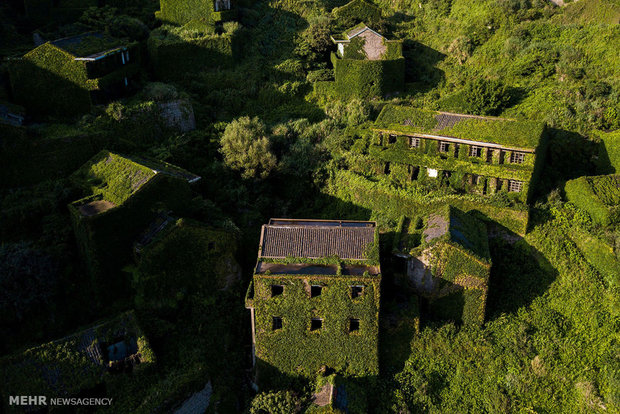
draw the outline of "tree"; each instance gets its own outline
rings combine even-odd
[[[227,126],[222,137],[220,150],[224,157],[224,161],[231,169],[240,171],[243,178],[248,178],[259,177],[266,178],[276,165],[276,156],[271,152],[270,143],[265,124],[256,117],[252,118],[245,116],[233,121]]]
[[[509,105],[511,98],[508,88],[501,81],[481,79],[477,79],[466,83],[463,94],[463,101],[467,107],[467,109],[470,113],[488,115],[498,115],[503,109]]]

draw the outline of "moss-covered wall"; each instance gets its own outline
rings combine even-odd
[[[423,214],[431,213],[441,206],[448,204],[456,207],[464,211],[474,211],[476,216],[484,220],[493,220],[510,230],[518,234],[526,234],[529,215],[528,206],[520,205],[512,207],[506,207],[495,204],[490,200],[473,194],[426,197],[406,190],[392,187],[382,180],[372,180],[351,171],[341,170],[335,173],[328,188],[330,194],[342,200],[373,210],[381,211],[395,220],[408,215],[413,211]]]
[[[157,77],[162,80],[172,80],[182,78],[186,72],[194,71],[198,68],[209,68],[220,67],[224,68],[232,66],[238,56],[238,47],[234,34],[210,35],[206,34],[195,38],[185,38],[181,35],[169,32],[165,27],[158,31],[154,31],[148,39],[148,49],[152,66]]]
[[[115,95],[114,87],[124,88],[124,77],[131,78],[136,74],[139,68],[139,54],[136,44],[132,44],[129,50],[133,59],[131,63],[109,72],[98,78],[89,78],[89,68],[91,62],[75,60],[73,55],[49,43],[45,43],[28,53],[21,60],[13,60],[9,62],[10,83],[13,93],[14,99],[35,115],[53,115],[61,117],[73,116],[90,110],[92,104],[105,100],[105,96],[110,94]],[[97,98],[93,103],[93,91]]]
[[[275,369],[291,376],[313,377],[323,365],[333,369],[346,376],[363,376],[378,375],[378,335],[380,288],[380,276],[364,277],[279,275],[275,276],[254,275],[254,297],[257,369],[260,377]],[[364,285],[363,295],[355,299],[351,298],[351,285]],[[322,330],[310,331],[312,317],[323,318]],[[271,284],[279,284],[285,287],[282,295],[271,297]],[[310,298],[310,286],[315,284],[323,286],[321,296]],[[283,329],[272,331],[272,320],[274,316],[282,317]],[[349,318],[360,319],[359,331],[349,332]]]
[[[335,82],[334,86],[336,93],[342,97],[354,97],[363,98],[382,97],[387,94],[401,90],[404,86],[405,61],[403,57],[394,59],[376,60],[342,59],[332,53],[332,61],[334,68]]]
[[[430,309],[434,317],[449,319],[466,324],[480,324],[484,322],[487,292],[491,265],[465,252],[460,248],[447,243],[442,243],[433,250],[433,260],[430,265],[434,276],[438,281],[435,289],[430,296]]]
[[[138,235],[144,231],[160,210],[171,210],[182,214],[188,207],[191,196],[191,191],[186,181],[170,177],[163,174],[157,174],[130,197],[122,205],[90,217],[83,217],[73,204],[69,206],[71,212],[74,229],[80,251],[84,258],[89,272],[92,277],[95,289],[104,301],[127,292],[131,280],[115,279],[121,268],[132,261],[132,247]]]
[[[199,21],[203,24],[209,25],[219,21],[226,21],[235,19],[237,15],[234,5],[234,0],[231,0],[232,6],[231,10],[214,11],[214,0],[160,0],[160,11],[156,11],[156,17],[164,23],[182,26],[192,21]]]

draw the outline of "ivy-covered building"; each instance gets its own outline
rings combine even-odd
[[[191,22],[194,25],[199,24],[212,25],[217,22],[232,20],[236,19],[237,13],[235,6],[234,0],[160,0],[160,10],[155,13],[156,17],[164,23],[181,26],[185,25]]]
[[[136,292],[136,305],[150,309],[165,308],[175,308],[190,292],[202,292],[209,293],[228,289],[240,280],[241,269],[235,258],[237,247],[237,238],[239,230],[229,221],[219,225],[210,225],[190,219],[176,219],[164,213],[157,217],[139,237],[134,246],[134,252],[137,264],[135,268],[133,279]]]
[[[337,46],[337,52],[331,54],[331,61],[334,67],[335,89],[339,95],[366,98],[386,95],[400,90],[404,87],[405,61],[402,52],[402,40],[388,40],[383,36],[369,27],[363,22],[338,35],[332,35],[331,39]]]
[[[60,397],[114,397],[108,391],[128,386],[133,381],[140,381],[151,373],[149,372],[155,363],[155,355],[140,327],[133,310],[65,337],[0,359],[0,390],[3,412],[11,413],[40,412],[48,407],[32,405],[9,405],[9,396],[44,396],[48,399]],[[124,411],[117,401],[114,410],[118,412]]]
[[[393,105],[388,105],[383,108],[373,128],[373,139],[368,152],[370,156],[382,164],[381,169],[384,173],[394,175],[397,171],[400,177],[393,177],[403,182],[422,179],[448,180],[452,186],[468,192],[483,195],[491,195],[501,191],[510,193],[514,199],[524,204],[530,200],[543,166],[547,143],[544,123],[533,121],[520,121],[502,118],[457,114]]]
[[[132,246],[137,237],[161,211],[173,211],[181,214],[188,209],[192,198],[190,184],[198,181],[200,177],[172,165],[143,159],[131,158],[106,151],[101,151],[71,176],[75,186],[83,190],[86,196],[69,204],[69,208],[78,245],[92,277],[96,293],[107,296],[122,295],[129,282],[123,278],[115,278],[119,273],[121,268],[132,261]]]
[[[89,111],[92,105],[105,103],[122,96],[130,90],[131,83],[139,69],[139,53],[137,43],[127,43],[102,34],[93,32],[44,43],[21,57],[9,61],[10,82],[14,99],[33,113],[60,116],[71,116]]]
[[[486,225],[481,221],[458,209],[447,205],[425,217],[415,226],[401,224],[395,248],[397,256],[406,258],[406,268],[407,282],[417,293],[428,301],[430,312],[434,318],[447,319],[468,324],[481,324],[484,320],[491,264]],[[412,238],[416,239],[415,244],[408,243]]]
[[[170,25],[165,25],[151,32],[147,43],[149,55],[154,72],[160,80],[172,81],[183,78],[186,73],[194,70],[198,67],[203,68],[227,68],[233,66],[240,53],[238,37],[239,25],[234,25],[226,30],[217,30],[213,27],[207,26],[200,26],[198,31]]]
[[[345,376],[373,376],[378,374],[378,335],[381,274],[378,249],[378,233],[374,222],[319,220],[272,219],[262,227],[258,259],[253,278],[246,299],[246,307],[251,311],[253,355],[259,381],[276,373],[292,376],[312,377],[322,368],[331,369]]]

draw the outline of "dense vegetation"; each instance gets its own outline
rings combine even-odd
[[[35,117],[28,131],[0,124],[0,158],[11,170],[0,172],[0,355],[8,355],[64,336],[103,317],[134,307],[134,290],[98,303],[72,231],[67,204],[81,197],[84,190],[66,177],[101,149],[167,161],[201,176],[187,214],[204,222],[231,219],[240,230],[236,258],[243,268],[242,280],[221,291],[202,282],[170,300],[159,292],[139,303],[136,317],[156,356],[152,374],[140,381],[120,380],[106,390],[129,412],[166,411],[211,380],[214,391],[211,409],[220,412],[292,412],[308,403],[313,386],[301,380],[254,396],[244,371],[250,366],[249,316],[243,310],[243,298],[255,264],[260,225],[270,217],[373,219],[380,223],[383,270],[380,375],[346,389],[367,396],[360,412],[536,412],[555,413],[617,412],[620,408],[619,308],[618,234],[616,178],[592,179],[594,175],[620,172],[620,61],[618,57],[620,3],[616,0],[579,0],[561,8],[542,0],[375,0],[384,16],[369,11],[373,27],[404,44],[405,90],[388,98],[342,100],[312,83],[333,80],[330,35],[358,22],[340,23],[330,9],[347,3],[340,0],[239,0],[238,23],[216,23],[212,32],[161,26],[154,16],[157,0],[108,1],[105,7],[88,9],[80,16],[43,20],[27,17],[17,0],[0,5],[0,57],[22,55],[32,48],[32,31],[50,40],[94,29],[141,43],[145,63],[141,81],[146,90],[78,117]],[[366,132],[386,103],[546,122],[549,128],[548,158],[533,196],[528,231],[523,238],[491,222],[489,228],[492,263],[485,324],[479,327],[432,321],[422,305],[420,334],[414,316],[393,328],[391,318],[403,314],[403,292],[394,286],[396,264],[390,253],[401,216],[431,213],[446,198],[458,198],[426,182],[416,190],[420,203],[401,203],[402,190],[387,178],[361,182],[345,167],[354,164]],[[154,108],[163,89],[180,93],[192,103],[198,129],[184,134],[164,125]],[[147,61],[147,46],[164,48],[188,40],[179,70]],[[521,210],[502,210],[511,200],[499,199],[483,208],[506,214],[504,226],[525,232]],[[164,272],[166,263],[147,256],[138,272]],[[0,101],[10,101],[6,63],[0,67]],[[153,250],[176,254],[175,242],[189,244],[181,233]],[[130,272],[119,269],[132,260],[126,251],[126,263],[116,264],[116,273],[130,285]],[[352,198],[349,190],[365,187],[376,197]],[[460,208],[470,211],[478,206],[466,197],[459,197]],[[604,201],[591,187],[595,181],[604,181]],[[213,45],[208,56],[192,53],[206,45]],[[174,307],[148,306],[149,302],[174,302]],[[174,87],[151,86],[154,81],[170,82]],[[587,194],[572,188],[591,186]],[[583,197],[597,195],[596,205]],[[575,185],[564,183],[583,176]]]

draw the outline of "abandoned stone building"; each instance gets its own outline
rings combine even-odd
[[[192,197],[190,185],[201,178],[175,166],[151,160],[132,158],[102,150],[70,177],[75,186],[83,189],[86,196],[68,205],[79,249],[93,280],[95,291],[100,294],[117,295],[126,290],[129,278],[120,276],[116,278],[123,266],[132,261],[132,246],[138,236],[161,211],[173,211],[181,214],[185,211]]]
[[[433,318],[450,320],[470,324],[481,324],[484,320],[491,264],[486,225],[471,215],[451,206],[446,205],[414,221],[407,218],[400,224],[401,230],[395,242],[394,254],[404,260],[406,284],[428,303],[430,314]]]
[[[369,149],[369,155],[381,164],[381,171],[404,184],[414,180],[427,179],[440,180],[466,192],[484,195],[491,195],[501,191],[512,193],[515,199],[525,203],[529,202],[544,161],[547,143],[544,124],[539,122],[449,113],[387,104],[380,114],[373,128],[373,141]]]
[[[257,265],[246,299],[246,306],[251,312],[253,347],[253,357],[259,382],[275,373],[282,373],[295,376],[314,376],[321,367],[334,370],[343,375],[376,375],[378,371],[378,348],[379,302],[381,277],[378,248],[378,235],[375,222],[353,221],[272,219],[262,227]]]
[[[160,0],[160,10],[155,13],[155,16],[164,23],[180,26],[191,24],[195,28],[200,23],[210,25],[215,23],[236,19],[236,10],[234,0]]]
[[[67,116],[88,112],[92,105],[105,103],[122,96],[130,90],[133,77],[139,72],[139,55],[137,43],[129,43],[98,33],[93,32],[44,43],[19,58],[9,60],[10,84],[15,101],[22,105],[35,114],[48,114],[60,116]]]
[[[335,86],[337,91],[342,95],[358,96],[363,98],[386,95],[401,90],[404,85],[404,74],[405,66],[402,51],[402,40],[388,40],[363,22],[337,35],[332,35],[331,39],[337,47],[337,51],[330,56],[334,68]]]
[[[21,395],[44,396],[48,398],[105,395],[107,387],[126,386],[130,376],[138,380],[155,364],[155,355],[139,324],[134,312],[130,311],[57,340],[49,342],[3,358],[0,362],[0,391],[2,412],[12,413],[37,412],[47,412],[47,407],[27,406],[9,405],[9,396]],[[115,406],[116,411],[124,411],[122,406]]]

